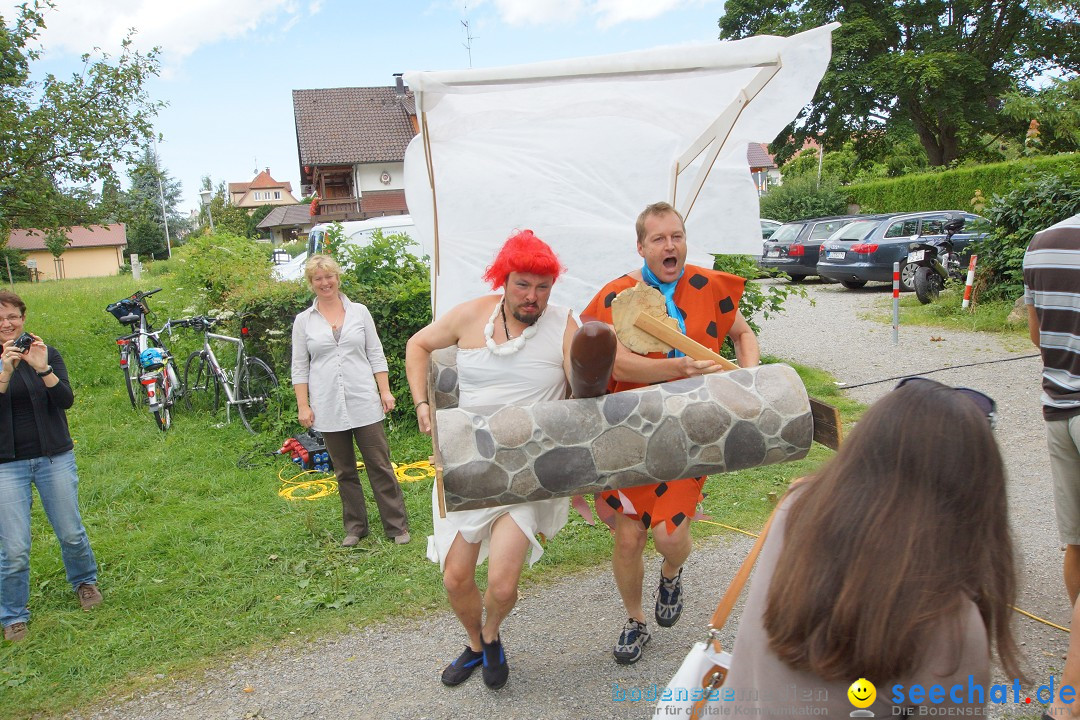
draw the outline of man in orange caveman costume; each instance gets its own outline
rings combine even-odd
[[[661,202],[649,206],[636,218],[637,250],[644,260],[643,266],[604,285],[582,313],[583,320],[597,319],[612,325],[611,302],[619,292],[643,282],[659,289],[665,298],[669,315],[679,321],[683,333],[718,353],[726,337],[731,337],[739,365],[747,368],[759,364],[759,349],[756,336],[737,308],[746,281],[742,277],[686,264],[687,246],[683,217],[668,203]],[[597,501],[615,509],[613,572],[628,617],[613,651],[615,662],[628,665],[637,661],[650,637],[642,603],[644,568],[642,555],[651,528],[655,546],[663,559],[654,615],[660,627],[671,627],[677,622],[683,609],[682,566],[691,551],[690,520],[702,495],[704,476],[602,493]],[[673,351],[669,357],[657,352],[641,356],[618,344],[610,390],[614,392],[719,371],[721,367],[712,361],[697,361]]]

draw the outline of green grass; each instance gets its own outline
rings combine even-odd
[[[373,522],[372,534],[353,550],[340,549],[341,509],[337,495],[309,501],[285,501],[278,496],[279,472],[294,476],[293,465],[261,455],[280,446],[282,433],[252,437],[235,418],[231,424],[176,409],[172,431],[158,432],[148,412],[131,409],[121,380],[113,338],[123,329],[103,307],[137,289],[131,276],[16,286],[28,305],[27,327],[64,353],[77,399],[69,417],[79,466],[81,510],[98,560],[105,603],[91,614],[81,612],[64,576],[58,545],[37,502],[33,512],[34,545],[31,559],[30,638],[19,645],[0,645],[0,716],[14,718],[54,714],[181,676],[218,663],[226,656],[337,633],[392,617],[412,616],[448,609],[437,565],[426,561],[424,537],[431,531],[430,480],[403,484],[414,543],[395,547]],[[707,484],[705,510],[712,520],[756,531],[770,510],[769,492],[782,493],[790,479],[809,472],[831,453],[816,446],[806,461],[713,477]],[[579,569],[607,564],[613,542],[605,526],[590,527],[573,513],[569,525],[548,544],[545,560],[525,573],[525,583],[542,583]],[[163,286],[165,291],[149,299],[161,321],[191,312],[190,293],[177,286],[161,262],[138,287]],[[397,463],[427,459],[431,441],[407,428],[391,428],[392,456]],[[811,394],[839,405],[852,418],[861,408],[840,398],[828,375],[799,367]],[[197,345],[194,334],[176,335],[171,345],[180,360]],[[712,525],[696,524],[696,536],[730,532]]]
[[[952,283],[944,290],[936,301],[926,305],[921,304],[914,293],[902,293],[900,297],[900,326],[913,325],[944,328],[965,331],[994,332],[1006,337],[1015,337],[1030,345],[1027,339],[1027,327],[1025,323],[1009,323],[1008,317],[1014,305],[1007,301],[989,301],[972,304],[967,310],[962,308],[964,285]],[[866,313],[866,317],[892,325],[892,297],[888,296],[879,300],[871,311]]]

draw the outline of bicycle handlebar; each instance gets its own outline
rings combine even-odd
[[[170,327],[189,327],[199,331],[210,330],[218,321],[218,319],[206,316],[193,316],[193,317],[167,321],[163,328]]]

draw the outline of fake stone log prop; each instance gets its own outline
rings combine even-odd
[[[446,510],[454,511],[589,493],[798,460],[806,455],[812,442],[813,424],[807,395],[798,374],[789,366],[776,364],[690,378],[599,397],[471,409],[440,407],[437,411],[437,465],[441,470]],[[436,362],[432,385],[438,402],[449,401],[450,378],[456,382],[456,370]]]

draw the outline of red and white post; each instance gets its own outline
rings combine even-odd
[[[893,312],[892,335],[892,341],[894,345],[898,344],[899,310],[900,274],[900,266],[899,262],[893,262]]]
[[[970,300],[975,272],[977,257],[977,255],[972,255],[970,258],[962,304],[962,309],[967,309],[970,304]]]

